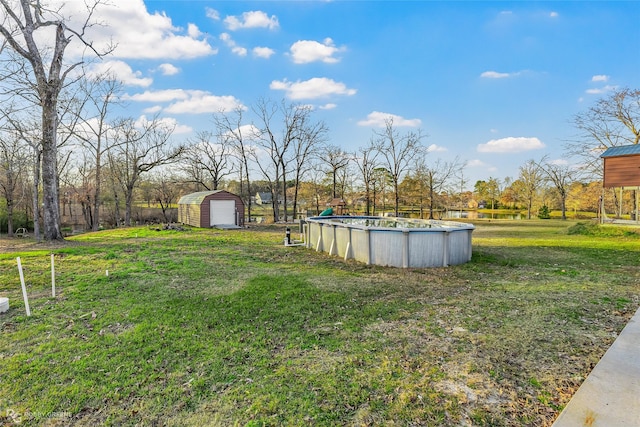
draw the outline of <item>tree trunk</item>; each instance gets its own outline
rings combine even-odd
[[[99,231],[100,206],[101,190],[101,161],[99,152],[100,148],[100,144],[98,141],[98,146],[96,160],[96,170],[95,172],[96,176],[93,212],[93,218],[92,231]]]
[[[57,113],[56,109],[57,105],[56,98],[52,91],[47,91],[46,97],[42,101],[42,124],[43,128],[42,155],[43,208],[44,220],[44,239],[48,241],[59,240],[63,240],[60,224],[60,220],[57,171],[57,145],[56,141],[57,127]]]
[[[250,224],[251,220],[251,208],[252,204],[251,197],[250,183],[248,171],[246,173],[246,178],[247,198],[247,209],[248,221]]]
[[[129,188],[127,188],[127,192],[125,200],[125,223],[124,225],[128,227],[131,226],[131,215],[132,209],[133,191],[133,187]]]
[[[10,237],[12,237],[14,233],[13,220],[13,216],[14,204],[12,199],[7,198],[6,202],[7,204],[7,223],[8,229],[7,229],[9,238]]]
[[[394,183],[394,200],[395,198],[394,204],[395,216],[398,217],[399,215],[399,191],[397,179]]]
[[[39,191],[40,177],[41,153],[37,145],[34,145],[33,181],[32,188],[33,193],[32,197],[33,209],[33,220],[34,236],[37,241],[41,241],[41,235],[39,219],[40,215]]]
[[[429,218],[430,220],[434,219],[433,213],[434,199],[433,185],[430,185],[429,188]]]
[[[285,167],[283,163],[282,168],[282,173],[283,181],[282,185],[283,197],[283,206],[284,210],[283,214],[284,222],[288,222],[287,205],[287,185]]]
[[[115,222],[115,226],[117,229],[120,225],[120,205],[119,198],[117,192],[114,192],[114,210]]]
[[[296,177],[296,181],[295,185],[294,190],[293,207],[292,205],[293,213],[293,220],[295,221],[296,216],[298,207],[298,202],[297,204],[298,196],[299,182],[297,178]]]

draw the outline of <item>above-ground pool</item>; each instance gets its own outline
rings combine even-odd
[[[461,264],[470,261],[472,253],[472,233],[475,227],[466,223],[446,221],[356,216],[327,216],[306,218],[305,242],[308,247],[347,259],[353,259],[371,265],[389,266],[407,268],[438,267]]]

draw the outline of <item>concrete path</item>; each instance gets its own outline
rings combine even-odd
[[[640,427],[640,309],[639,309],[586,379],[552,426],[552,427]]]

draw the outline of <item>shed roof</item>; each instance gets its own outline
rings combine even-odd
[[[608,148],[600,157],[602,158],[623,156],[636,155],[640,154],[640,144],[636,144],[632,145],[620,146],[612,147]]]
[[[224,190],[215,190],[213,191],[204,191],[192,193],[184,196],[179,199],[178,204],[196,204],[198,205],[202,203],[206,197],[220,192],[224,192]]]

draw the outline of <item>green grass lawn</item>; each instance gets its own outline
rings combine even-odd
[[[78,235],[59,245],[38,244],[26,239],[0,239],[0,295],[10,299],[11,309],[0,316],[0,425],[111,425],[227,426],[442,425],[540,426],[550,424],[640,305],[640,236],[631,228],[576,226],[576,221],[477,221],[471,263],[447,268],[408,270],[368,266],[299,247],[283,247],[283,226],[265,226],[239,231],[202,230],[162,231],[141,227]],[[21,256],[33,315],[26,318],[15,257]],[[57,298],[50,297],[50,253],[55,253]]]

